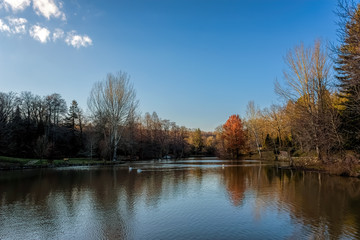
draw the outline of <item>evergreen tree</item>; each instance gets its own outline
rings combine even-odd
[[[68,132],[67,134],[69,139],[69,146],[68,146],[70,155],[75,156],[83,146],[82,125],[82,111],[78,105],[77,101],[73,100],[69,108],[69,110],[66,118],[65,119],[65,124],[70,130],[69,134]]]
[[[344,26],[340,26],[342,34],[342,44],[337,49],[338,57],[337,57],[335,70],[337,71],[337,78],[339,81],[341,104],[340,108],[341,116],[341,131],[345,140],[347,150],[348,149],[354,149],[360,153],[360,13],[359,4],[353,8],[347,7],[342,16]]]
[[[78,111],[79,113],[78,103],[74,100],[73,100],[69,109],[68,115],[65,120],[67,126],[73,130],[75,130],[76,124],[77,118],[78,120]]]

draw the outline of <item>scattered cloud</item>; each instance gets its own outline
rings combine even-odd
[[[29,6],[30,6],[31,1],[29,0],[3,0],[1,1],[0,2],[0,6],[2,6],[7,10],[11,9],[14,12],[22,11],[28,7]]]
[[[77,35],[75,31],[72,31],[68,33],[65,39],[65,41],[67,44],[72,46],[76,48],[84,47],[88,47],[88,46],[92,45],[92,40],[86,35]]]
[[[11,32],[15,34],[25,34],[26,32],[26,28],[27,20],[24,18],[14,18],[8,17],[7,20],[8,18],[9,25],[11,29]]]
[[[52,38],[54,42],[58,39],[62,39],[64,36],[64,31],[61,29],[57,28],[57,30],[56,28],[52,35]]]
[[[6,24],[4,22],[1,18],[0,20],[0,32],[6,32],[10,33],[11,31],[10,32],[10,27]]]
[[[48,20],[55,19],[60,19],[66,22],[66,16],[63,10],[63,2],[60,0],[0,0],[0,11],[5,11],[7,12],[12,11],[14,15],[0,18],[0,33],[4,33],[8,35],[29,34],[34,39],[42,43],[46,43],[50,41],[55,42],[62,39],[66,44],[75,48],[87,47],[93,44],[92,40],[87,34],[80,35],[74,30],[70,31],[66,33],[63,29],[57,28],[51,30],[40,23],[33,24],[26,19],[21,17],[14,17],[19,14],[17,13],[23,11],[32,4],[32,8],[37,15],[44,17]],[[28,26],[32,27],[27,31]]]
[[[33,25],[29,32],[31,37],[32,37],[36,40],[41,42],[42,43],[46,43],[50,38],[50,32],[47,28],[39,26],[40,25]]]
[[[5,32],[13,34],[25,34],[26,32],[26,28],[27,20],[24,18],[17,18],[7,17],[3,20],[4,19],[0,19],[0,32]],[[6,22],[5,20],[6,18]]]
[[[37,15],[41,15],[50,20],[51,17],[58,18],[60,18],[65,21],[66,19],[66,15],[59,9],[62,7],[62,3],[60,2],[58,7],[54,0],[33,0],[33,8]]]
[[[66,17],[65,13],[60,10],[62,8],[63,4],[62,2],[55,2],[56,0],[0,0],[0,10],[2,6],[3,7],[8,11],[11,9],[13,12],[17,12],[25,10],[26,8],[30,6],[31,2],[32,1],[33,8],[36,14],[40,16],[43,16],[49,20],[50,20],[51,17],[58,18],[59,18],[65,21]]]
[[[22,25],[27,23],[27,20],[24,18],[16,18],[8,17],[8,20],[11,25]]]

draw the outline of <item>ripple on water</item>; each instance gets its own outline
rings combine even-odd
[[[201,160],[192,158],[191,160],[138,162],[113,167],[69,168],[19,172],[9,177],[0,178],[0,239],[7,239],[315,239],[319,238],[350,239],[359,238],[360,200],[360,184],[357,179],[345,180],[329,176],[280,170],[258,161],[224,161],[216,159]],[[139,174],[136,169],[142,169]]]

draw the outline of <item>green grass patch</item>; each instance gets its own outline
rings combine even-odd
[[[0,162],[12,163],[21,164],[26,164],[31,161],[35,160],[37,159],[32,159],[18,158],[10,157],[0,156]]]
[[[25,165],[32,166],[42,166],[53,165],[57,166],[70,165],[81,165],[94,164],[103,163],[103,161],[99,161],[98,159],[94,159],[92,160],[88,158],[65,158],[68,160],[60,159],[52,160],[52,161],[45,159],[35,159],[19,158],[0,156],[0,163],[3,163],[3,165],[12,166],[10,165],[17,166],[21,166]]]

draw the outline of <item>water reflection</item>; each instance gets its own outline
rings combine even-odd
[[[269,238],[360,238],[360,183],[359,179],[337,177],[312,173],[286,171],[260,162],[252,161],[235,162],[231,161],[189,159],[191,160],[141,162],[127,166],[122,166],[111,168],[100,168],[92,167],[1,172],[0,179],[0,239],[105,239],[233,239],[250,238],[254,239]]]

